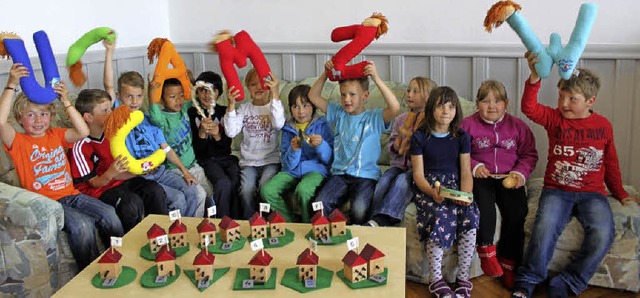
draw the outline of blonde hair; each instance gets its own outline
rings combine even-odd
[[[409,81],[415,81],[418,86],[418,90],[422,93],[425,98],[425,102],[431,92],[434,88],[438,87],[436,83],[432,80],[428,78],[420,76],[418,76],[413,78]]]
[[[578,93],[584,95],[585,99],[588,99],[594,96],[597,96],[600,86],[601,86],[600,79],[596,74],[589,70],[584,68],[576,68],[576,70],[569,80],[559,79],[557,86],[560,90],[568,91],[574,93]]]
[[[494,92],[493,93],[497,100],[501,100],[508,104],[509,102],[506,89],[504,85],[500,82],[496,80],[487,80],[482,83],[477,92],[476,99],[476,103],[481,101],[488,96],[490,92]]]
[[[256,78],[261,79],[259,78],[258,78],[258,74],[255,68],[251,68],[247,73],[244,78],[244,85],[248,88],[251,81],[252,80],[255,78]],[[271,92],[272,91],[268,90],[268,97],[269,99],[272,97]]]
[[[24,115],[28,110],[30,106],[41,106],[45,107],[50,112],[52,119],[55,115],[54,101],[48,104],[37,104],[29,100],[24,93],[19,93],[13,105],[13,111],[15,119],[19,122],[24,116]]]
[[[119,77],[117,83],[118,92],[121,92],[122,90],[123,85],[140,88],[144,90],[145,86],[145,81],[141,74],[135,71],[129,71],[122,73]]]

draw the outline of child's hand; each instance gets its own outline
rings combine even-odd
[[[372,80],[376,80],[380,78],[379,77],[374,61],[370,61],[364,68],[364,74],[370,76]]]
[[[535,69],[535,64],[539,61],[537,58],[537,54],[532,54],[531,51],[527,51],[524,56],[528,61],[528,65],[531,72],[530,79],[530,83],[532,84],[537,83],[540,79],[540,78]]]
[[[630,202],[635,202],[636,204],[640,204],[640,199],[638,197],[634,196],[629,196],[629,197],[622,199],[621,202],[623,206],[629,206]]]
[[[214,125],[213,122],[214,121],[210,119],[212,118],[203,118],[201,123],[200,124],[198,132],[202,139],[203,138],[207,136],[205,135],[208,135],[210,130],[210,127]]]
[[[5,86],[15,88],[20,82],[20,78],[29,76],[28,68],[20,63],[15,63],[11,66],[10,70],[9,77],[7,81],[7,85]]]
[[[228,105],[227,110],[229,111],[231,111],[235,110],[235,106],[236,100],[240,95],[240,91],[235,88],[235,86],[231,86],[233,87],[229,88],[227,93]]]
[[[325,69],[326,71],[330,71],[334,66],[334,65],[332,60],[328,60],[325,64]]]
[[[483,165],[480,165],[476,170],[474,174],[474,177],[479,178],[486,178],[490,177],[491,174],[489,170]]]
[[[264,79],[265,83],[269,88],[271,92],[272,98],[280,98],[279,95],[279,81],[275,75],[271,72],[269,72],[269,74],[270,78],[266,78]]]
[[[430,195],[436,203],[441,204],[444,200],[445,198],[440,195],[440,184],[437,180],[434,184],[433,188],[432,186],[432,191]]]
[[[151,74],[148,74],[148,96],[149,100],[155,98],[155,93],[156,95],[157,89],[162,85],[158,82],[155,82],[154,77],[155,79],[155,76],[152,78]]]
[[[108,170],[109,172],[110,170],[112,175],[111,178],[112,178],[117,176],[122,173],[128,172],[129,170],[128,162],[122,155],[118,155],[110,166]]]
[[[187,170],[186,169],[183,173],[184,179],[189,186],[192,185],[197,185],[198,183],[195,177]]]
[[[300,148],[301,138],[299,136],[295,136],[297,137],[292,138],[290,144],[291,148],[295,151],[299,150]]]
[[[316,147],[320,146],[323,140],[322,136],[318,134],[313,134],[309,135],[309,142],[308,142],[311,146]]]
[[[60,82],[53,86],[54,92],[59,95],[60,95],[60,100],[63,104],[67,105],[65,104],[69,103],[68,97],[68,93],[69,93],[64,82],[65,81],[60,81]]]
[[[516,178],[517,183],[515,187],[513,188],[519,188],[525,185],[525,181],[523,176],[518,174],[515,172],[511,172],[510,175],[511,176]]]
[[[111,52],[115,49],[115,44],[116,46],[115,39],[113,43],[110,43],[107,39],[103,39],[102,43],[106,50],[106,51]]]

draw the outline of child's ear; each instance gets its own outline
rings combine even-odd
[[[364,100],[368,100],[368,99],[370,95],[370,91],[368,90],[367,90],[363,93],[364,97]]]
[[[83,116],[84,121],[88,123],[91,123],[93,119],[93,115],[90,113],[83,113],[82,118]]]
[[[590,107],[595,104],[596,100],[596,96],[593,96],[587,99],[586,100],[586,104]]]

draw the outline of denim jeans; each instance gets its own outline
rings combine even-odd
[[[181,216],[190,217],[195,216],[199,204],[198,199],[197,189],[195,185],[187,185],[187,184],[183,177],[171,171],[166,169],[164,165],[160,165],[156,170],[144,175],[145,179],[153,180],[159,183],[165,191],[167,196],[168,210],[170,211],[180,209]]]
[[[241,201],[242,215],[242,219],[249,219],[258,209],[259,195],[258,190],[280,171],[280,164],[268,164],[258,167],[246,166],[242,167],[240,172],[241,178],[240,197]]]
[[[213,201],[213,196],[208,197],[207,192],[203,186],[205,185],[207,179],[205,175],[204,170],[196,163],[187,169],[196,180],[198,184],[190,186],[196,188],[197,205],[193,217],[197,217],[199,218],[204,217],[205,211],[205,206],[211,207],[216,205]],[[171,170],[178,175],[184,177],[180,169],[174,168],[176,169]]]
[[[600,193],[586,192],[566,192],[561,190],[544,188],[541,195],[531,238],[516,279],[520,283],[524,282],[534,286],[547,278],[547,266],[553,255],[557,240],[572,216],[575,216],[584,228],[584,238],[581,248],[573,257],[560,276],[575,294],[582,292],[593,275],[612,244],[614,233],[613,215],[606,197]]]
[[[63,206],[64,212],[64,229],[69,235],[69,240],[71,248],[79,270],[81,270],[88,265],[99,256],[99,251],[96,242],[96,237],[95,233],[97,228],[103,244],[109,245],[111,236],[121,237],[124,234],[122,225],[116,213],[114,208],[106,204],[95,198],[82,194],[63,197],[57,201]]]
[[[350,211],[349,218],[351,224],[362,224],[369,220],[369,210],[376,182],[376,180],[346,175],[335,175],[329,178],[318,194],[316,201],[322,201],[324,209],[325,216],[328,216],[334,209],[339,208],[349,199],[350,203]]]
[[[373,194],[372,209],[372,217],[382,214],[394,219],[399,223],[403,219],[405,210],[410,202],[413,195],[411,187],[413,183],[412,171],[407,172],[397,167],[391,167],[381,176],[377,183]]]

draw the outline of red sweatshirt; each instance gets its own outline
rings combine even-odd
[[[547,132],[549,141],[548,160],[544,180],[544,187],[558,189],[569,192],[597,192],[606,196],[605,184],[616,199],[620,200],[629,196],[622,185],[619,163],[614,142],[612,126],[606,118],[594,112],[590,116],[580,119],[565,119],[558,109],[542,105],[537,102],[537,95],[541,83],[531,84],[527,78],[521,105],[522,112],[534,122],[543,126]]]

